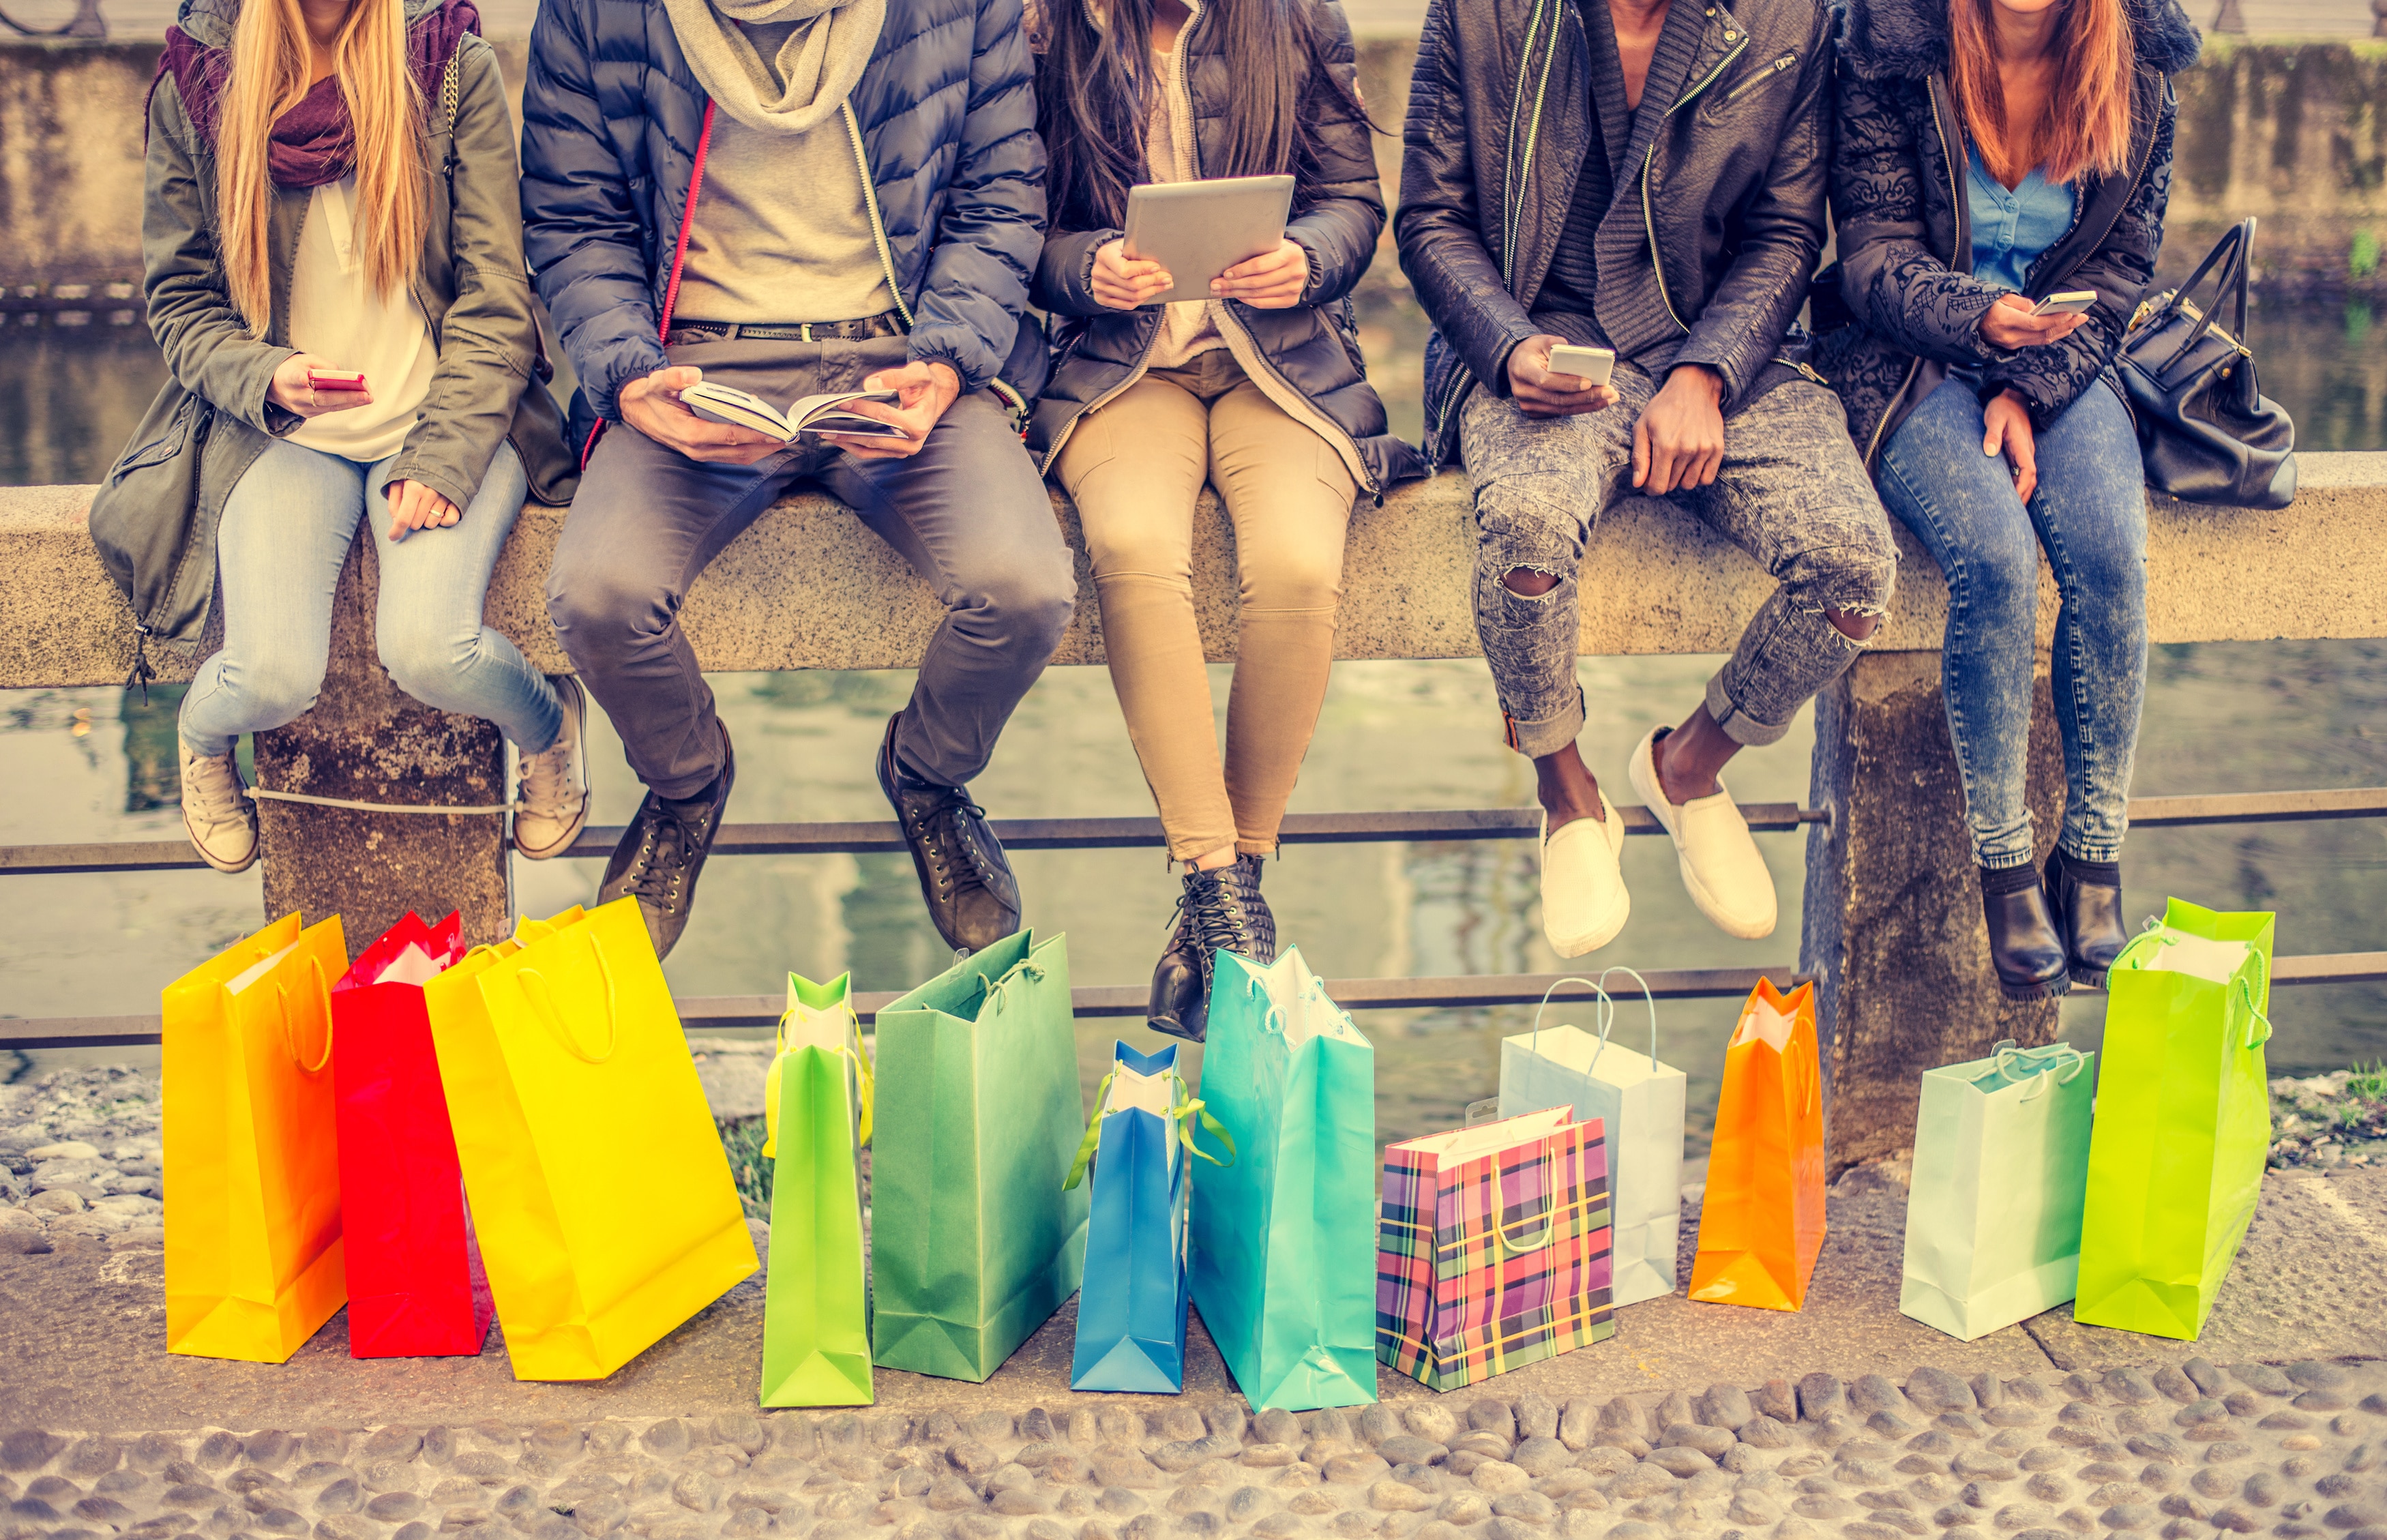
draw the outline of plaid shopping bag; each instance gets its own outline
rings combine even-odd
[[[1611,1336],[1610,1211],[1604,1130],[1599,1120],[1577,1123],[1564,1106],[1391,1145],[1385,1152],[1378,1268],[1377,1342],[1379,1360],[1439,1392],[1468,1384]]]

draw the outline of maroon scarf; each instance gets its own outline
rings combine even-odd
[[[320,82],[272,126],[268,170],[274,185],[306,190],[336,182],[352,171],[355,157],[354,126],[335,76]],[[179,25],[170,27],[155,82],[172,74],[187,112],[206,145],[214,147],[223,90],[231,69],[230,50],[199,45]],[[409,66],[426,104],[437,95],[443,75],[465,33],[478,33],[479,15],[472,0],[447,0],[408,29]]]

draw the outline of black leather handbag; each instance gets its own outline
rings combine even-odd
[[[2251,217],[2223,235],[2184,285],[2142,301],[2128,328],[2117,360],[2141,445],[2145,476],[2150,487],[2185,501],[2264,510],[2286,509],[2297,485],[2293,423],[2285,409],[2260,394],[2254,358],[2244,343],[2250,256],[2256,221]],[[2216,264],[2220,268],[2214,313],[2201,312],[2190,299]],[[2224,302],[2234,304],[2233,324],[2228,331],[2216,323]]]

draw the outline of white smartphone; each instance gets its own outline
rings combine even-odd
[[[1610,383],[1616,356],[1612,349],[1575,345],[1554,345],[1551,350],[1548,368],[1551,372],[1576,375],[1593,386],[1604,385]]]
[[[2085,313],[2092,308],[2098,297],[2094,291],[2069,291],[2052,294],[2037,303],[2031,313],[2036,316]]]

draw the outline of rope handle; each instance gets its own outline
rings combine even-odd
[[[1617,966],[1605,969],[1597,980],[1572,976],[1555,980],[1537,1004],[1528,1051],[1536,1054],[1543,1013],[1558,989],[1571,982],[1593,989],[1599,1045],[1583,1073],[1592,1074],[1610,1041],[1615,1007],[1612,998],[1605,989],[1605,980],[1612,974],[1624,973],[1642,988],[1648,1011],[1650,1029],[1649,1058],[1653,1074],[1660,1067],[1658,1055],[1658,1027],[1653,994],[1645,978],[1631,967]]]
[[[2268,1041],[2274,1029],[2267,1016],[2255,1003],[2254,982],[2242,973],[2232,979],[2232,988],[2243,992],[2248,1011],[2253,1020],[2261,1024],[2262,1031],[2260,1036],[2250,1035],[2242,1046],[2247,1049],[2256,1048]]]
[[[321,959],[309,952],[306,960],[313,969],[323,1006],[324,1031],[322,1054],[314,1064],[309,1065],[297,1048],[290,1017],[287,986],[277,979],[276,991],[282,1038],[286,1054],[303,1073],[311,1076],[318,1074],[330,1063],[334,1041],[334,1029],[329,985]]]
[[[572,1035],[553,1000],[551,987],[539,970],[525,966],[517,971],[526,1000],[534,997],[528,984],[535,979],[538,984],[537,995],[543,1023],[570,1054],[587,1064],[597,1066],[609,1062],[619,1047],[619,1034],[616,991],[598,937],[592,931],[587,937],[604,989],[608,1038],[603,1053],[594,1054],[583,1049]]]
[[[2175,939],[2167,933],[2160,917],[2149,916],[2141,933],[2132,939],[2115,957],[2109,971],[2139,966],[2138,958],[2158,947],[2176,944]],[[2232,977],[2229,988],[2243,991],[2249,1014],[2263,1029],[2260,1036],[2250,1036],[2242,1046],[2250,1049],[2267,1043],[2273,1032],[2273,1024],[2257,1004],[2254,982],[2242,973]]]
[[[2019,1048],[2014,1040],[2005,1039],[1992,1048],[1993,1071],[2018,1084],[2026,1076],[2032,1080],[2032,1088],[2017,1100],[2027,1103],[2043,1096],[2052,1085],[2070,1085],[2087,1065],[2087,1055],[2068,1042],[2055,1042],[2029,1049]],[[2014,1067],[2019,1063],[2038,1066],[2035,1071],[2027,1069],[2017,1071]]]
[[[1032,981],[1042,981],[1046,977],[1046,969],[1030,956],[1025,956],[1000,977],[991,980],[982,974],[975,976],[982,993],[977,1006],[981,1015],[991,1007],[999,1015],[1004,1008],[1004,988],[1015,978],[1024,974]]]

